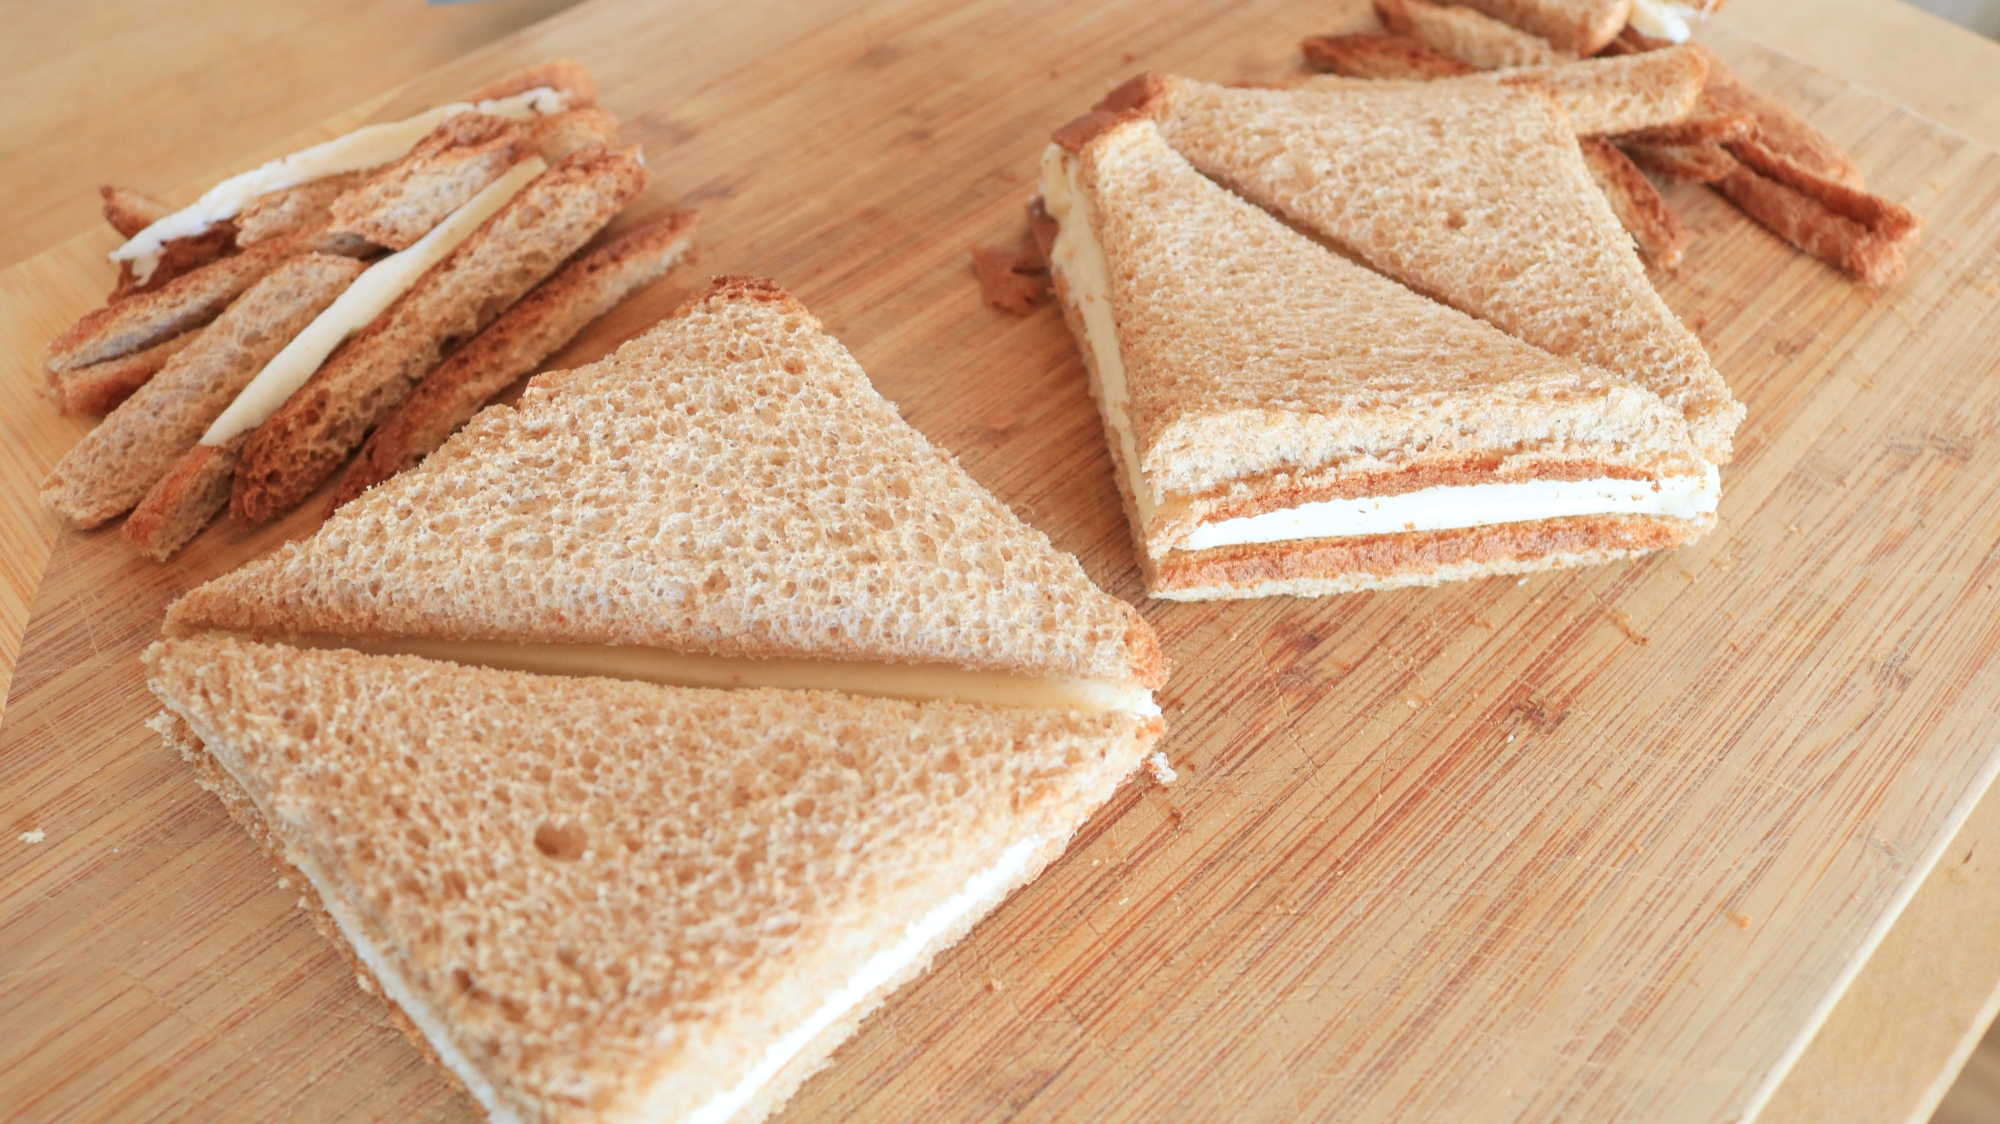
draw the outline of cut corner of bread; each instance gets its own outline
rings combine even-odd
[[[851,356],[799,302],[768,280],[729,276],[599,363],[537,378],[514,408],[486,410],[425,461],[340,508],[316,533],[190,592],[168,610],[170,636],[212,631],[559,674],[600,675],[682,685],[822,688],[878,695],[1158,712],[1151,696],[1167,668],[1155,634],[1130,605],[1097,589],[1076,561],[1023,521],[899,416]]]
[[[275,861],[304,879],[308,907],[363,980],[391,1001],[406,1032],[495,1119],[757,1121],[776,1108],[884,998],[1058,855],[1077,828],[1153,748],[1160,721],[1133,714],[894,700],[823,692],[693,689],[605,679],[555,678],[429,660],[204,637],[161,640],[145,653],[150,687],[167,710],[153,724]]]
[[[1743,411],[1696,336],[1654,290],[1634,245],[1592,178],[1560,105],[1540,90],[1497,83],[1351,83],[1338,88],[1268,89],[1225,87],[1179,77],[1152,75],[1116,90],[1105,108],[1144,113],[1195,169],[1382,274],[1541,349],[1616,374],[1652,391],[1682,413],[1696,447],[1710,464],[1727,464]]]
[[[1348,592],[1602,562],[1688,541],[1712,526],[1720,482],[1680,411],[1640,381],[1553,355],[1346,259],[1208,179],[1168,144],[1150,116],[1114,105],[1061,135],[1045,154],[1041,196],[1060,228],[1050,257],[1062,305],[1084,355],[1151,593],[1181,599]]]

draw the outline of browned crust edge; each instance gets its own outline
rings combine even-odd
[[[1397,79],[1428,80],[1477,74],[1477,70],[1465,62],[1427,47],[1413,39],[1401,36],[1357,33],[1311,36],[1301,41],[1301,51],[1307,64],[1315,70],[1362,79]]]
[[[1649,552],[1692,540],[1706,529],[1707,523],[1656,516],[1582,516],[1473,528],[1224,547],[1195,552],[1173,551],[1149,569],[1150,584],[1156,593],[1198,589],[1245,589],[1279,581],[1355,578],[1357,588],[1421,583],[1426,575],[1440,574],[1449,567],[1480,566],[1500,569],[1561,555],[1620,555]]]

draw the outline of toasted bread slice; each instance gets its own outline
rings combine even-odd
[[[1131,715],[896,701],[817,692],[693,690],[599,679],[545,677],[423,660],[202,639],[159,642],[145,653],[150,687],[168,710],[156,726],[280,868],[299,878],[313,916],[418,1045],[496,1120],[764,1119],[884,1000],[1062,852],[1070,836],[1150,751],[1160,724]]]
[[[50,374],[52,390],[64,414],[102,415],[114,409],[155,375],[173,356],[199,336],[202,329],[197,328],[141,351],[87,366]]]
[[[1592,175],[1617,217],[1642,252],[1662,270],[1675,270],[1682,260],[1688,240],[1686,228],[1644,174],[1616,145],[1604,137],[1581,137],[1578,142]]]
[[[248,435],[240,435],[223,445],[197,444],[170,467],[127,518],[122,530],[127,539],[154,561],[167,561],[227,507],[232,477]]]
[[[123,237],[129,238],[171,212],[172,208],[160,200],[136,191],[107,184],[100,186],[104,219]]]
[[[370,436],[341,479],[328,507],[338,508],[368,488],[419,463],[499,392],[536,368],[591,322],[621,303],[630,293],[656,280],[686,256],[692,241],[697,215],[690,211],[671,214],[571,263],[508,310],[425,379]]]
[[[370,247],[353,237],[331,235],[323,225],[264,242],[245,252],[225,257],[177,278],[162,287],[91,312],[48,344],[44,365],[48,373],[61,373],[137,352],[213,320],[238,297],[284,261],[305,253],[327,253],[358,257]]]
[[[328,210],[334,232],[353,234],[390,249],[405,250],[528,153],[528,129],[504,118],[477,113],[462,113],[447,118],[404,157],[333,199]]]
[[[1231,89],[1179,78],[1148,76],[1128,84],[1119,99],[1155,117],[1165,138],[1197,167],[1265,208],[1323,236],[1397,281],[1491,323],[1536,346],[1630,378],[1684,412],[1697,447],[1716,465],[1730,460],[1732,435],[1744,414],[1699,342],[1652,288],[1633,244],[1593,181],[1562,110],[1539,90],[1420,83],[1391,89],[1289,90]]]
[[[769,283],[731,278],[598,364],[535,378],[516,409],[487,409],[419,465],[342,506],[315,535],[190,592],[169,610],[168,630],[223,629],[262,636],[626,646],[717,656],[935,665],[1156,687],[1166,671],[1154,634],[1128,605],[1095,589],[1074,560],[1016,517],[906,423],[876,394],[852,358],[798,303]]]
[[[1613,40],[1627,26],[1634,0],[1458,0],[1463,4],[1521,30],[1530,33],[1575,56],[1592,56]]]
[[[257,197],[244,207],[235,220],[237,246],[244,248],[302,229],[329,223],[332,202],[370,176],[368,171],[355,171],[323,177],[292,188],[273,192]]]
[[[1550,355],[1331,252],[1205,178],[1163,141],[1151,121],[1138,117],[1063,134],[1044,162],[1043,195],[1063,227],[1052,258],[1065,309],[1087,358],[1154,593],[1163,596],[1240,596],[1263,590],[1188,588],[1183,580],[1231,546],[1250,542],[1283,553],[1336,537],[1373,538],[1384,532],[1345,509],[1385,510],[1391,497],[1485,505],[1475,523],[1541,521],[1553,516],[1494,518],[1505,497],[1563,482],[1622,480],[1639,490],[1705,488],[1711,471],[1691,445],[1680,413],[1629,380]],[[1407,584],[1440,576],[1413,563],[1375,572],[1320,572],[1316,577],[1347,589]],[[1420,557],[1439,530],[1456,530],[1447,514],[1436,526],[1411,529],[1400,537]],[[1713,515],[1677,516],[1679,540],[1701,533]],[[1548,559],[1518,554],[1483,572],[1510,572]]]
[[[1543,89],[1562,107],[1577,135],[1626,134],[1686,122],[1700,105],[1707,69],[1704,56],[1690,49],[1677,47],[1648,53],[1446,77],[1413,74],[1404,80],[1442,81],[1446,88],[1494,83]],[[1322,89],[1356,88],[1356,78],[1322,76],[1304,80],[1297,88]],[[1394,80],[1395,75],[1381,74],[1379,79]]]
[[[93,527],[132,508],[191,446],[258,370],[342,291],[363,270],[359,262],[337,255],[310,254],[284,262],[257,283],[63,457],[43,483],[41,498],[45,507],[78,526]]]
[[[596,234],[649,180],[636,148],[622,152],[599,147],[583,150],[543,173],[334,355],[255,432],[237,469],[231,504],[232,516],[247,524],[262,523],[295,506],[328,478],[365,437],[451,349],[471,338]]]
[[[1426,47],[1459,60],[1478,70],[1534,66],[1574,61],[1577,54],[1554,47],[1549,41],[1468,8],[1433,4],[1423,0],[1374,0],[1374,7],[1384,26],[1396,34],[1414,38]]]

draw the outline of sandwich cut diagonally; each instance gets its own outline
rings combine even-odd
[[[1158,723],[1130,714],[870,698],[833,692],[689,689],[597,678],[549,677],[420,659],[202,638],[162,641],[147,652],[150,684],[168,711],[154,724],[277,862],[303,880],[313,917],[421,1048],[497,1121],[757,1121],[781,1104],[877,1004],[1060,853],[1073,830],[1139,761]]]
[[[538,377],[515,407],[490,407],[421,464],[344,505],[316,534],[193,591],[170,608],[166,638],[147,655],[163,733],[265,849],[306,879],[320,925],[396,1009],[406,1032],[496,1120],[759,1120],[776,1109],[880,1001],[1046,865],[1158,741],[1164,661],[1152,629],[904,422],[804,307],[766,281],[730,277],[597,365]]]
[[[1727,464],[1743,411],[1698,340],[1651,286],[1635,247],[1591,177],[1570,123],[1555,100],[1534,87],[1394,83],[1393,88],[1237,89],[1172,76],[1144,75],[1112,92],[1103,107],[1140,110],[1155,119],[1165,139],[1200,171],[1389,277],[1538,347],[1619,374],[1653,391],[1685,414],[1693,443],[1711,463]]]
[[[1062,305],[1087,361],[1145,571],[1155,596],[1183,599],[1348,592],[1605,561],[1690,540],[1713,525],[1718,473],[1694,448],[1683,415],[1640,382],[1544,352],[1337,255],[1203,176],[1167,144],[1148,117],[1097,112],[1064,128],[1044,155],[1044,205],[1060,225],[1051,260]]]

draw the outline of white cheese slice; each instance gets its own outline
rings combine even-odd
[[[1455,529],[1574,516],[1599,515],[1653,515],[1692,520],[1714,512],[1719,498],[1719,472],[1709,465],[1701,476],[1667,477],[1657,481],[1596,478],[1577,481],[1542,480],[1433,487],[1396,495],[1320,501],[1258,515],[1198,524],[1178,546],[1191,551],[1228,546],[1307,539]]]
[[[153,222],[109,254],[113,262],[132,262],[135,279],[144,284],[158,265],[160,252],[168,241],[201,235],[217,223],[233,218],[255,197],[333,175],[379,166],[401,158],[450,115],[477,112],[518,120],[563,112],[568,107],[569,94],[547,87],[539,87],[519,94],[477,103],[450,103],[396,122],[365,126],[344,135],[272,161],[215,185],[193,204]]]
[[[542,158],[532,156],[516,165],[448,216],[413,245],[374,264],[355,279],[350,286],[269,361],[202,436],[201,444],[219,446],[261,425],[317,371],[334,348],[381,313],[547,167]]]

